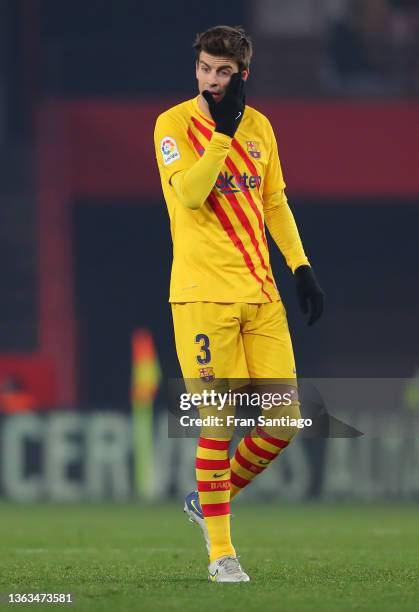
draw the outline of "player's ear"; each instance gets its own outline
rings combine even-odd
[[[199,61],[197,58],[195,66],[196,78],[198,79],[199,62]]]
[[[247,69],[241,72],[242,77],[244,81],[247,81],[248,77],[249,77],[250,71],[251,70]]]

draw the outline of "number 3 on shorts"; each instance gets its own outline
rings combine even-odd
[[[201,344],[200,349],[200,353],[196,357],[198,363],[202,365],[210,363],[211,357],[211,353],[209,349],[209,338],[206,334],[200,333],[195,336],[195,344]]]

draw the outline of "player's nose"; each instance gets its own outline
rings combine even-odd
[[[216,72],[209,74],[208,83],[209,85],[214,87],[218,87],[219,83],[219,81],[218,76]]]

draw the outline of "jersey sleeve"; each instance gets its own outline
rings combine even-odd
[[[264,211],[268,210],[278,202],[281,197],[286,185],[284,179],[279,157],[276,139],[272,127],[268,121],[268,126],[270,138],[270,144],[269,157],[263,187],[263,197]]]
[[[166,179],[169,184],[172,176],[179,171],[188,169],[196,162],[196,158],[191,148],[187,138],[186,129],[181,120],[168,113],[164,113],[157,118],[154,133],[154,140],[157,162],[162,179]]]
[[[231,145],[232,138],[223,134],[214,133],[201,158],[197,159],[186,137],[186,126],[179,125],[174,121],[168,121],[164,114],[157,119],[155,131],[155,145],[158,164],[162,182],[166,180],[174,191],[181,202],[188,208],[195,210],[202,206],[213,188]]]
[[[263,196],[264,218],[270,234],[281,252],[285,258],[288,265],[293,273],[300,265],[310,265],[309,261],[305,253],[293,214],[288,204],[287,198],[285,194],[285,183],[282,172],[275,135],[270,125],[271,137],[271,145],[269,161],[264,185]]]

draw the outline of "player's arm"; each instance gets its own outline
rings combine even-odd
[[[284,256],[288,265],[294,274],[296,281],[297,294],[302,312],[306,314],[310,309],[309,325],[313,324],[322,315],[324,303],[324,294],[319,285],[305,253],[293,214],[289,206],[285,192],[285,184],[280,164],[276,140],[272,129],[271,131],[272,137],[269,159],[264,184],[263,198],[265,222],[273,239]]]
[[[276,193],[269,196],[269,205],[264,208],[265,222],[273,239],[284,256],[288,265],[294,273],[297,268],[302,265],[310,265],[304,250],[295,220],[292,212],[288,204],[284,189],[282,189]]]
[[[186,135],[187,126],[183,125],[173,117],[162,115],[157,119],[154,136],[156,155],[162,180],[166,180],[175,192],[177,197],[187,208],[196,210],[204,203],[214,186],[230,149],[232,138],[224,134],[214,133],[203,154],[198,160]]]
[[[172,176],[170,182],[174,189],[179,200],[187,207],[194,210],[199,209],[208,197],[217,180],[229,151],[231,143],[231,138],[222,134],[214,134],[212,138],[201,158],[194,163],[190,168],[179,171]]]
[[[264,218],[270,234],[286,260],[293,273],[300,265],[309,265],[309,262],[305,254],[296,223],[285,194],[285,184],[280,163],[276,139],[271,126],[269,126],[271,138],[269,157],[264,181],[263,194]]]

